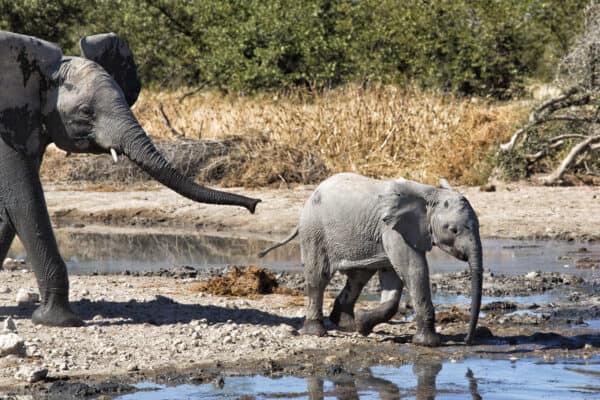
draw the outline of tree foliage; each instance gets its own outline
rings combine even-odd
[[[52,3],[39,0],[0,0],[0,28],[34,35],[60,43],[63,48],[75,51],[77,36],[108,31],[117,32],[128,40],[136,56],[144,81],[158,86],[197,85],[205,83],[228,90],[249,91],[304,85],[317,88],[351,81],[400,83],[410,81],[463,94],[509,96],[527,77],[548,75],[546,65],[564,56],[574,34],[580,31],[585,0],[411,0],[180,0],[60,0]]]

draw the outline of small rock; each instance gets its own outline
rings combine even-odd
[[[13,332],[17,330],[16,324],[15,323],[13,319],[9,315],[4,321],[3,326],[3,330],[6,331]]]
[[[24,288],[20,288],[17,293],[16,296],[16,302],[20,305],[25,304],[34,303],[39,301],[39,295],[36,293]]]
[[[540,273],[539,271],[532,271],[528,273],[524,276],[528,279],[534,279],[542,275]]]
[[[34,383],[43,380],[45,380],[48,374],[48,369],[40,366],[23,366],[15,373],[15,378],[29,383]]]
[[[139,371],[139,368],[137,364],[129,364],[127,367],[127,371],[132,372]]]
[[[11,289],[10,288],[6,286],[2,286],[1,288],[0,286],[0,294],[6,294],[11,292]]]
[[[81,291],[81,296],[89,296],[90,293],[89,290],[85,289]]]
[[[21,337],[14,333],[8,333],[6,334],[0,335],[0,357],[12,354],[24,354],[25,352],[24,340]]]
[[[331,356],[327,356],[324,361],[325,361],[326,364],[334,364],[338,362],[339,361],[338,357],[334,355],[329,355]]]
[[[479,190],[483,192],[495,192],[496,190],[496,186],[493,184],[488,183],[481,186],[480,186]]]

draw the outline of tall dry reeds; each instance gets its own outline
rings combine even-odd
[[[442,177],[459,184],[478,184],[485,178],[488,165],[486,158],[491,148],[507,138],[514,127],[524,117],[524,108],[515,103],[490,103],[481,100],[459,99],[449,95],[415,89],[402,89],[391,86],[364,89],[358,86],[348,86],[316,94],[301,91],[284,95],[232,96],[206,91],[184,97],[184,92],[144,92],[134,109],[140,121],[151,135],[167,139],[181,133],[190,138],[222,138],[233,135],[241,137],[239,151],[232,154],[223,167],[226,171],[221,183],[227,185],[262,186],[284,181],[315,183],[334,172],[351,171],[375,177],[404,177],[431,183]]]

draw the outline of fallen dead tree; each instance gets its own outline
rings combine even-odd
[[[558,164],[552,172],[541,178],[541,182],[548,185],[553,185],[561,182],[568,171],[585,175],[600,176],[597,166],[599,158],[600,140],[600,6],[592,1],[585,12],[585,26],[584,33],[575,44],[570,52],[560,64],[557,76],[557,84],[564,89],[561,95],[547,100],[533,109],[526,124],[514,132],[509,141],[500,145],[501,153],[523,152],[527,170],[534,170],[536,165],[543,162],[548,158],[554,158],[553,164]]]

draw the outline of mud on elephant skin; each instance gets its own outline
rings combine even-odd
[[[307,305],[304,332],[320,335],[326,334],[323,322],[323,293],[330,279],[337,270],[347,275],[347,283],[336,299],[330,319],[344,329],[355,330],[367,335],[376,324],[389,320],[396,313],[403,286],[407,285],[416,315],[417,332],[413,337],[413,343],[431,346],[439,345],[441,339],[434,329],[435,318],[430,289],[429,272],[426,255],[433,245],[463,261],[468,261],[471,272],[471,316],[466,342],[471,343],[474,338],[481,302],[482,280],[482,255],[478,218],[468,201],[443,180],[441,189],[404,179],[392,180],[376,180],[355,174],[345,173],[335,175],[321,183],[308,199],[302,210],[298,226],[286,239],[261,252],[259,257],[299,236],[306,284]],[[354,314],[354,305],[364,286],[378,270],[382,293],[381,304],[375,310]]]
[[[46,148],[51,142],[67,152],[111,154],[116,161],[119,154],[125,155],[156,180],[184,196],[198,202],[205,203],[243,206],[253,213],[260,200],[207,188],[197,184],[172,167],[155,147],[130,110],[140,91],[140,83],[131,52],[123,39],[112,33],[85,37],[80,41],[81,57],[65,57],[56,45],[33,37],[0,31],[0,162],[0,260],[4,259],[15,234],[21,239],[34,269],[43,304],[32,314],[34,322],[48,325],[63,326],[79,326],[83,322],[70,308],[68,298],[69,287],[66,267],[60,255],[51,226],[39,177],[39,168]]]

